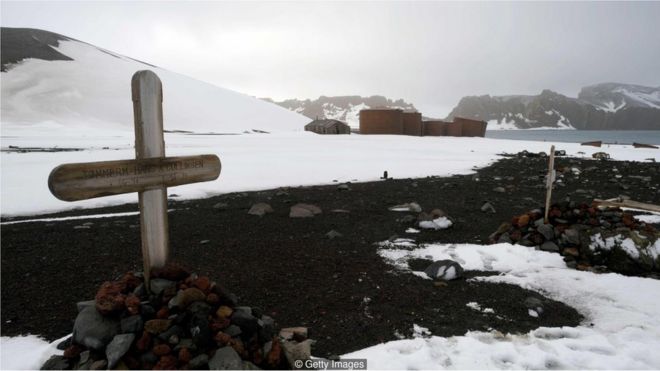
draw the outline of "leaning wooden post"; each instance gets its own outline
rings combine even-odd
[[[554,162],[555,147],[552,145],[550,150],[548,170],[546,181],[546,196],[545,207],[544,222],[546,225],[549,221],[548,217],[550,205],[551,196],[553,184],[555,179]]]
[[[150,71],[138,71],[132,77],[132,96],[134,112],[135,142],[136,159],[160,158],[165,157],[165,150],[163,128],[162,97],[162,83],[156,74]],[[167,188],[162,186],[139,192],[139,202],[142,246],[145,280],[149,280],[151,269],[164,266],[169,258],[169,247],[167,201]]]

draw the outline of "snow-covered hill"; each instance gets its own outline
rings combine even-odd
[[[334,119],[345,122],[353,128],[359,128],[359,112],[364,109],[379,107],[383,107],[407,109],[415,110],[415,107],[401,99],[395,101],[382,96],[360,97],[362,96],[336,96],[332,97],[322,96],[315,100],[306,100],[290,99],[275,103],[290,110],[302,114],[311,119],[321,118]],[[274,102],[268,98],[264,98],[265,101]]]
[[[166,130],[180,130],[201,133],[240,133],[256,131],[276,132],[281,131],[302,131],[309,120],[303,116],[267,102],[156,67],[61,35],[39,30],[2,28],[2,66],[1,109],[2,135],[44,135],[48,133],[93,135],[103,132],[133,130],[133,113],[130,85],[132,75],[139,70],[149,69],[158,74],[163,84],[164,125]]]
[[[649,87],[638,85],[614,83],[603,83],[582,88],[577,99],[590,103],[597,109],[609,112],[615,112],[630,107],[640,107],[660,109],[660,87]]]

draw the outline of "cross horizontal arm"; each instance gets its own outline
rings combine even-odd
[[[221,169],[220,159],[215,155],[199,155],[195,156],[168,157],[83,163],[64,164],[53,169],[48,180],[50,192],[62,201],[74,201],[119,194],[135,192],[140,192],[151,189],[176,186],[186,184],[213,180],[219,177]]]

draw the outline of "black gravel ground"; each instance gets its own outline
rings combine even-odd
[[[432,333],[441,336],[460,335],[470,330],[496,329],[503,332],[525,332],[540,326],[575,326],[584,318],[574,309],[517,286],[456,280],[443,287],[413,275],[395,272],[377,253],[377,243],[395,235],[415,239],[419,242],[484,243],[501,222],[525,211],[542,206],[544,195],[542,176],[547,166],[544,158],[511,157],[503,159],[473,175],[416,179],[399,179],[349,185],[351,190],[339,190],[336,185],[229,194],[201,200],[170,202],[170,232],[174,258],[201,274],[207,274],[238,295],[241,304],[259,307],[275,318],[279,326],[308,326],[311,337],[317,340],[312,352],[319,357],[345,353],[397,338],[395,333],[410,337],[413,324],[429,328]],[[1,227],[2,248],[2,337],[31,333],[53,340],[70,333],[76,314],[76,302],[93,298],[99,284],[130,270],[141,270],[140,235],[137,216],[116,218],[8,224]],[[653,163],[636,163],[558,158],[557,168],[567,168],[566,175],[554,193],[555,201],[570,197],[577,202],[590,202],[594,198],[610,198],[625,194],[640,202],[660,202],[660,165]],[[441,207],[455,222],[451,229],[406,236],[405,230],[414,225],[397,221],[405,214],[388,211],[389,206],[414,201],[427,211]],[[324,209],[322,214],[310,219],[292,219],[288,217],[290,206],[299,202],[315,204]],[[82,210],[39,216],[44,217],[135,211],[138,206],[132,204],[100,209]],[[530,296],[543,299],[546,310],[539,318],[530,317],[523,303]],[[261,218],[246,213],[255,202],[268,202],[276,211]],[[501,318],[472,310],[465,305],[473,301],[494,309]],[[486,199],[494,205],[496,213],[481,212],[480,208]],[[328,240],[324,235],[332,229],[344,236]],[[492,274],[487,272],[467,272],[467,277]],[[571,166],[581,169],[579,176],[572,175]],[[417,260],[412,268],[423,269]],[[506,192],[492,191],[502,186]],[[225,202],[226,208],[213,207]],[[332,212],[338,208],[349,212]]]

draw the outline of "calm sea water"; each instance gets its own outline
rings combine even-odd
[[[564,130],[495,130],[493,131],[486,131],[486,137],[500,139],[525,140],[580,143],[590,141],[601,141],[605,143],[631,144],[634,142],[648,144],[660,144],[660,130],[652,131],[616,131],[612,130],[608,131]]]

